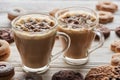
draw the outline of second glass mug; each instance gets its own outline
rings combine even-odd
[[[99,30],[96,29],[97,26],[99,21],[98,22],[98,17],[97,13],[93,10],[89,8],[77,6],[75,7],[71,7],[59,10],[55,15],[56,18],[58,22],[58,31],[63,32],[69,35],[71,40],[71,43],[69,49],[64,53],[63,58],[68,64],[75,65],[81,65],[87,63],[89,58],[89,54],[93,51],[97,49],[102,46],[104,41],[104,37],[103,34],[101,34]],[[95,37],[95,35],[98,35],[99,37],[99,44],[95,45],[91,48],[90,48],[93,41]],[[60,38],[62,42],[64,48],[66,45],[66,44],[64,40],[62,39],[64,38]]]
[[[18,17],[12,21],[12,28],[15,40],[16,45],[21,57],[22,62],[22,66],[23,70],[27,72],[37,73],[39,73],[37,74],[42,73],[48,70],[49,66],[49,63],[53,60],[57,58],[57,57],[61,55],[61,53],[65,52],[68,48],[70,44],[70,39],[68,35],[62,32],[57,32],[57,22],[55,18],[51,16],[43,14],[27,14],[29,15],[25,15]],[[29,21],[26,19],[34,19],[33,22],[36,18],[36,20],[38,19],[42,20],[43,18],[45,22],[45,20],[52,21],[54,23],[54,27],[53,25],[52,28],[44,30],[45,31],[39,32],[34,32],[24,31],[16,26],[20,26],[20,27],[22,26],[17,24],[24,24],[24,22]],[[55,37],[57,36],[62,36],[65,40],[67,45],[66,46],[63,50],[53,55],[51,54],[52,52],[53,46],[55,41]]]

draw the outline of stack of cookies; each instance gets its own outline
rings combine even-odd
[[[102,1],[104,2],[100,2],[96,5],[96,9],[100,12],[98,12],[99,16],[99,23],[105,24],[108,23],[112,22],[114,18],[113,13],[115,13],[118,9],[117,3],[116,5],[115,3],[108,1]]]

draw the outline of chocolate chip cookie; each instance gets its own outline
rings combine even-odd
[[[120,37],[120,27],[117,27],[115,30],[116,35],[119,37]]]
[[[12,30],[8,28],[3,28],[1,29],[0,30],[0,39],[5,40],[9,43],[10,43],[14,42],[13,33],[12,35]]]
[[[120,53],[117,53],[112,55],[111,64],[113,66],[118,66],[119,65],[120,67]]]
[[[98,30],[103,34],[105,39],[107,39],[110,35],[110,29],[105,26],[106,25],[99,24],[97,27]],[[98,40],[100,38],[96,35],[95,39]]]
[[[83,77],[83,75],[81,73],[68,70],[63,70],[58,72],[57,72],[52,76],[52,80],[84,80]]]
[[[101,66],[94,68],[91,69],[87,74],[85,78],[85,80],[120,80],[120,66],[114,66],[104,65],[106,66]]]

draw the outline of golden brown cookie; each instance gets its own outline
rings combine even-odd
[[[112,51],[118,53],[120,52],[120,40],[118,40],[114,41],[112,44],[111,42],[111,46],[110,46]]]
[[[120,66],[114,66],[104,65],[106,66],[101,66],[94,68],[91,69],[87,74],[85,78],[85,80],[120,80]]]
[[[115,3],[108,1],[102,1],[104,2],[100,2],[96,5],[96,9],[101,11],[105,11],[113,13],[117,11],[118,9],[117,3],[116,5]]]
[[[117,53],[112,55],[111,64],[113,66],[118,66],[119,65],[120,67],[120,53]]]
[[[98,30],[103,34],[105,39],[107,39],[110,35],[110,29],[105,26],[106,25],[101,24],[100,23],[97,27]],[[95,40],[99,40],[99,36],[97,34],[95,37]]]
[[[99,16],[99,23],[104,24],[109,23],[113,21],[114,17],[112,13],[103,11],[100,11],[98,12]]]
[[[83,75],[81,73],[69,70],[62,70],[57,72],[52,76],[52,80],[84,80],[83,77]]]
[[[24,9],[17,7],[9,9],[8,14],[8,19],[12,21],[13,19],[21,15],[26,14],[26,11]]]
[[[111,44],[110,49],[111,47],[111,50],[115,52],[115,48],[117,47],[120,42],[120,40],[117,40],[112,43]]]
[[[10,53],[9,43],[8,42],[4,40],[0,40],[0,61],[7,59],[9,57]]]

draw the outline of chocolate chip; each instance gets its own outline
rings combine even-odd
[[[67,21],[68,23],[72,23],[74,21],[72,19],[68,19]]]
[[[55,25],[54,24],[53,22],[49,22],[51,23],[49,24],[51,27]]]
[[[91,15],[87,15],[87,14],[76,14],[76,15],[68,16],[61,19],[60,19],[64,23],[65,22],[66,24],[71,25],[70,27],[72,26],[72,28],[76,29],[75,28],[83,28],[81,26],[83,26],[83,27],[86,28],[84,27],[85,25],[91,25],[89,27],[93,27],[92,24],[93,21],[91,19],[92,19],[92,16]],[[76,27],[76,26],[74,26],[73,24],[80,25]],[[95,19],[94,20],[95,20]],[[72,25],[71,24],[72,24]]]
[[[43,19],[43,20],[38,19],[34,19],[28,18],[30,19],[26,19],[28,20],[26,21],[22,19],[22,21],[26,22],[24,24],[20,23],[16,23],[17,27],[24,31],[35,32],[45,31],[47,29],[49,29],[53,27],[54,26],[54,22],[50,21],[48,23],[48,21]],[[44,29],[45,30],[43,30],[43,29]]]
[[[78,21],[74,21],[74,24],[79,24],[79,22]]]

